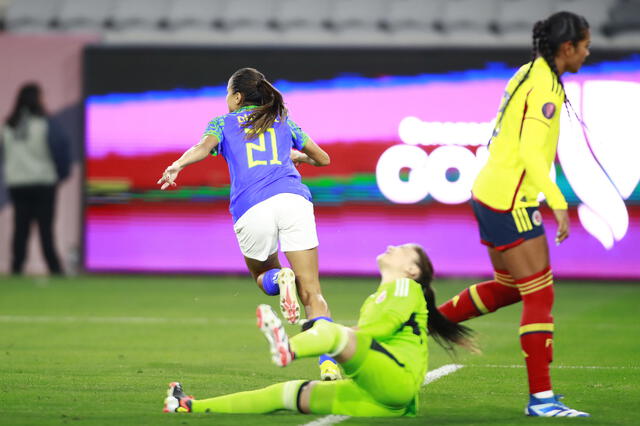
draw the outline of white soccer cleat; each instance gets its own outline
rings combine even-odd
[[[291,363],[294,357],[289,346],[289,340],[281,321],[271,307],[265,304],[261,304],[257,308],[256,314],[257,318],[257,325],[263,333],[270,345],[270,349],[272,356],[272,361],[278,366],[283,367]]]
[[[588,413],[572,409],[560,402],[558,396],[554,396],[550,398],[537,398],[530,394],[530,399],[528,404],[525,408],[525,415],[529,416],[546,417],[591,417]]]
[[[191,403],[194,398],[185,394],[183,390],[182,385],[178,382],[173,382],[169,384],[169,388],[167,392],[167,397],[164,402],[163,412],[168,413],[179,412],[177,413],[185,412],[183,413],[191,412]]]
[[[289,268],[282,268],[278,273],[277,280],[280,293],[280,307],[283,317],[291,324],[297,324],[300,319],[300,305],[298,301],[296,284],[294,272]]]

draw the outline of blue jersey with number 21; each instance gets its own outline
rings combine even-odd
[[[284,122],[278,120],[262,134],[249,138],[245,137],[250,129],[241,127],[256,106],[245,106],[231,113],[213,119],[208,125],[204,135],[214,135],[219,139],[219,145],[212,151],[213,155],[221,154],[227,162],[231,179],[230,202],[230,211],[235,222],[252,206],[280,193],[291,193],[300,195],[310,201],[311,197],[309,189],[301,181],[301,177],[290,158],[291,147],[301,151],[309,137],[292,121],[288,119]]]

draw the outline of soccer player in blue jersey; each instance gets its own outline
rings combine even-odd
[[[299,295],[308,319],[330,318],[328,306],[322,295],[319,281],[317,248],[318,244],[311,194],[295,167],[299,163],[307,163],[316,166],[326,166],[331,162],[328,154],[323,150],[289,118],[282,95],[260,72],[252,68],[244,68],[235,72],[228,81],[226,102],[230,113],[215,118],[210,122],[199,143],[188,150],[176,161],[166,169],[158,182],[163,190],[176,184],[177,175],[186,167],[211,155],[222,155],[227,162],[231,180],[230,209],[234,223],[234,229],[248,268],[259,287],[268,295],[280,295],[280,307],[285,320],[296,324],[300,318]],[[323,355],[320,359],[321,377],[326,380],[339,379],[339,370],[334,360]],[[278,241],[292,268],[281,267],[278,257]]]

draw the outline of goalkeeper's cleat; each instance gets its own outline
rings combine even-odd
[[[178,382],[172,382],[169,386],[167,393],[167,397],[164,404],[163,412],[171,412],[186,413],[191,412],[191,403],[194,398],[185,394],[180,383]]]
[[[271,307],[265,304],[258,305],[256,313],[258,326],[265,336],[270,345],[270,349],[272,356],[272,361],[278,366],[283,367],[292,362],[294,356],[289,347],[289,340],[281,321]]]
[[[340,370],[337,364],[329,360],[324,360],[320,365],[320,372],[321,380],[326,381],[330,381],[339,380],[342,378],[341,375]]]
[[[591,417],[588,413],[571,409],[559,401],[559,397],[555,396],[548,398],[537,398],[530,394],[530,399],[528,404],[525,408],[525,414],[529,416],[548,417]]]
[[[283,268],[277,273],[277,278],[280,294],[280,307],[283,317],[291,324],[295,324],[299,322],[300,318],[300,305],[298,301],[295,274],[290,268]]]

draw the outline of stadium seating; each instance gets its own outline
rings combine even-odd
[[[226,1],[218,0],[174,0],[170,5],[166,19],[167,28],[174,30],[187,29],[211,30],[215,27],[222,27],[222,18],[226,5]]]
[[[554,5],[554,12],[561,11],[571,11],[584,16],[589,23],[591,28],[596,32],[600,32],[609,19],[609,12],[615,1],[616,0],[557,0]]]
[[[606,24],[604,30],[608,33],[612,35],[624,33],[635,33],[635,37],[640,37],[640,0],[636,0],[634,1],[618,1],[613,7],[610,12],[610,20],[608,24]]]
[[[449,43],[458,44],[453,42],[472,44],[491,45],[500,42],[495,31],[491,25],[495,18],[498,8],[498,0],[450,0],[444,3],[443,14],[438,26],[444,33]]]
[[[418,31],[427,33],[436,31],[436,25],[442,20],[442,12],[444,1],[440,0],[396,0],[389,3],[387,16],[382,17],[382,21],[383,26],[394,32]]]
[[[432,45],[529,46],[533,22],[556,11],[569,10],[584,15],[591,24],[593,42],[599,46],[634,48],[640,46],[640,0],[320,0],[2,0],[7,5],[3,12],[0,7],[0,17],[6,31],[18,33],[84,31],[100,34],[106,43],[157,43],[161,44],[194,43],[221,45],[316,45],[428,46]]]
[[[335,2],[329,21],[330,26],[335,30],[340,32],[351,31],[359,31],[376,32],[380,27],[381,18],[385,15],[387,2],[383,0],[343,0]]]
[[[43,32],[50,31],[55,24],[54,18],[61,5],[61,0],[25,0],[17,1],[13,0],[9,5],[6,12],[5,22],[5,26],[9,31],[16,32]]]
[[[491,0],[448,0],[444,5],[442,20],[441,25],[444,31],[450,33],[454,32],[479,33],[485,33],[489,28],[489,24],[495,18],[498,6],[497,1]]]
[[[98,31],[106,25],[109,17],[112,16],[113,10],[115,5],[113,1],[105,0],[64,0],[55,17],[58,26],[61,30],[72,31],[90,31],[94,32]]]
[[[124,30],[132,28],[141,29],[157,28],[167,16],[171,0],[120,0],[115,3],[114,11],[111,16],[111,24],[113,28],[120,30]]]

